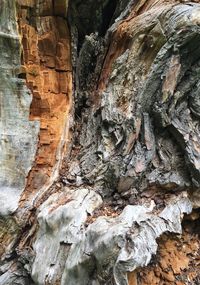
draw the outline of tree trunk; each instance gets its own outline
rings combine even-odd
[[[0,147],[0,239],[1,243],[0,276],[0,285],[26,284],[53,285],[119,285],[200,284],[200,244],[199,240],[200,228],[199,210],[200,206],[200,79],[200,1],[149,0],[1,0],[0,7],[0,84]]]

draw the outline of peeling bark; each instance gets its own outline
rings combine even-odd
[[[199,284],[199,215],[200,159],[199,116],[200,5],[198,1],[146,0],[89,0],[85,1],[73,0],[25,0],[2,0],[0,7],[1,84],[0,93],[0,148],[0,239],[2,247],[0,253],[0,284],[81,285],[110,285]]]

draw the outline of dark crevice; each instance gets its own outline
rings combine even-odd
[[[90,90],[92,90],[96,84],[102,64],[104,49],[104,37],[107,31],[114,21],[120,6],[121,1],[117,0],[87,0],[83,1],[79,0],[72,0],[69,2],[68,17],[68,21],[71,28],[72,36],[74,39],[74,51],[72,46],[72,52],[74,52],[75,62],[74,66],[76,77],[74,84],[76,92],[75,97],[75,114],[77,118],[81,118],[83,113],[87,110],[90,105],[91,98],[90,97]]]
[[[98,33],[99,36],[102,37],[105,35],[109,27],[114,21],[114,16],[119,0],[85,0],[87,1],[74,0],[69,3],[69,7],[68,16],[70,23],[75,26],[78,32],[78,50],[80,50],[83,43],[86,35],[89,35],[93,33]]]
[[[102,17],[103,21],[101,26],[101,30],[99,34],[99,35],[103,37],[106,33],[109,27],[112,23],[114,21],[113,16],[115,12],[117,6],[117,2],[119,1],[115,0],[110,0],[103,10],[102,13]]]

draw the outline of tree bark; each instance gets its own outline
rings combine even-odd
[[[0,262],[0,285],[19,284],[60,285],[110,285],[199,284],[200,248],[199,236],[200,140],[200,110],[199,82],[200,60],[200,4],[196,1],[152,0],[44,0],[1,0],[0,11],[0,45],[1,49],[0,82],[0,139],[0,225],[1,255]]]

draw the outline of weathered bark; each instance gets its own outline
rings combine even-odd
[[[92,285],[115,284],[119,285],[172,284],[200,284],[199,268],[199,236],[200,141],[199,133],[200,103],[199,89],[200,49],[200,5],[197,1],[183,2],[172,0],[68,0],[1,0],[0,7],[1,84],[0,95],[1,116],[0,127],[0,205],[1,241],[0,284],[43,284]]]

